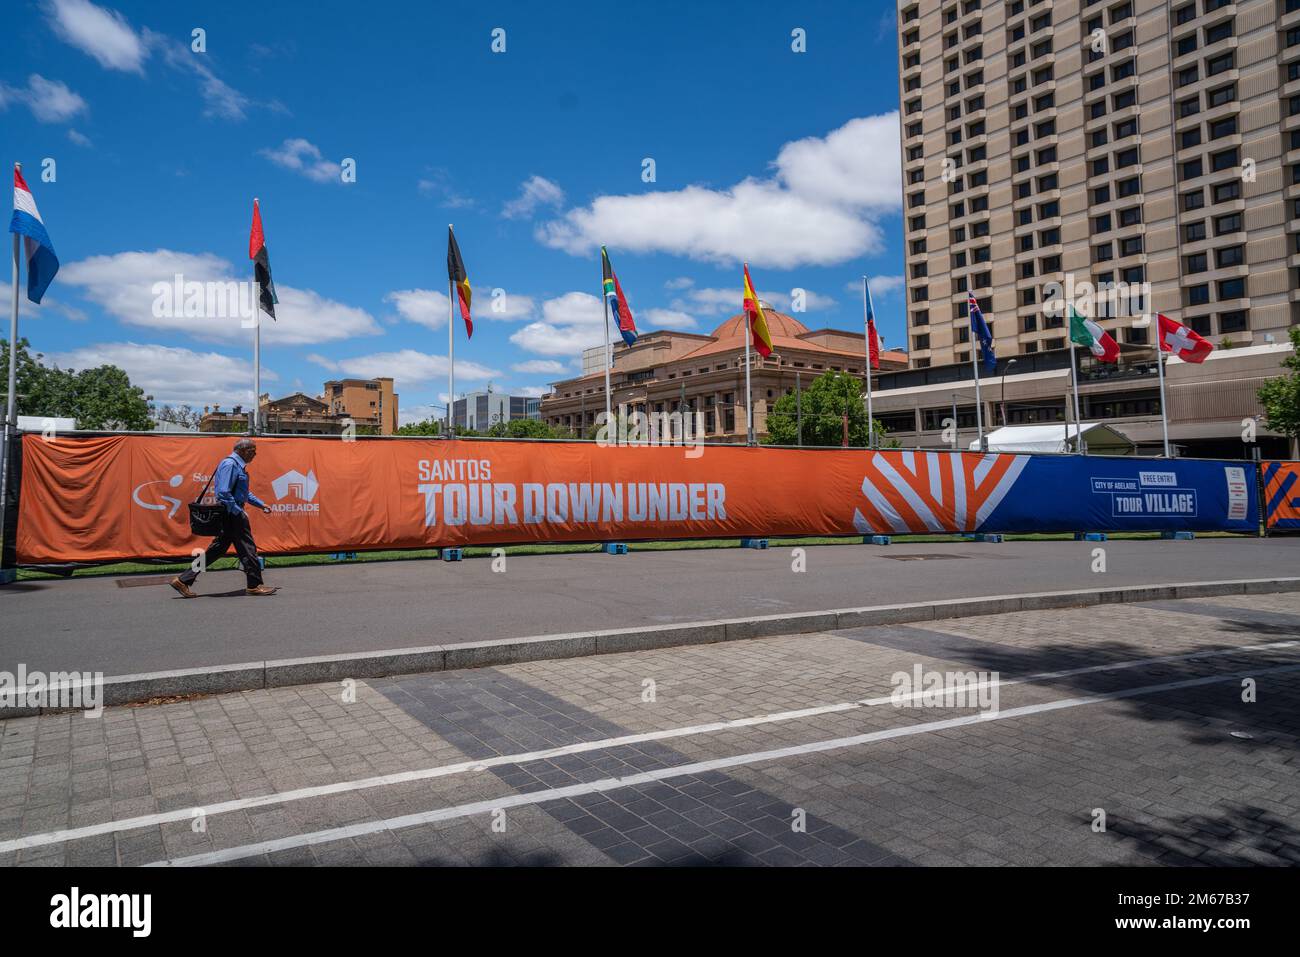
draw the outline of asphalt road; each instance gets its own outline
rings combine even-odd
[[[1294,785],[1300,687],[1300,593],[1010,613],[903,626],[882,626],[358,681],[349,695],[335,681],[104,711],[97,721],[57,714],[0,721],[0,865],[392,865],[477,864],[882,865],[1293,866],[1300,862],[1300,797]],[[938,696],[906,682],[920,671],[948,682],[963,676],[982,691]],[[1092,921],[1159,913],[1091,895]],[[1177,910],[1178,917],[1258,917],[1241,902]],[[1087,926],[1075,892],[1050,901],[1061,921]],[[1177,877],[1130,873],[1135,893],[1182,887]],[[1258,698],[1242,695],[1242,675],[1251,676]]]
[[[272,598],[247,598],[239,571],[208,572],[199,579],[197,600],[183,600],[164,584],[138,586],[136,576],[30,581],[0,587],[0,669],[101,671],[116,675],[297,657],[383,650],[577,631],[941,599],[1122,585],[1291,576],[1300,571],[1300,539],[1204,539],[1193,541],[958,543],[807,547],[805,572],[794,573],[791,548],[644,552],[615,557],[598,553],[510,557],[503,572],[494,572],[491,560],[389,562],[269,569],[266,580],[283,588]],[[1094,548],[1105,547],[1106,573],[1092,572]]]

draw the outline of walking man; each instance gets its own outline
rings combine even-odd
[[[236,443],[232,453],[222,460],[217,469],[213,481],[216,498],[225,508],[223,529],[204,553],[201,569],[205,569],[225,554],[232,543],[246,575],[246,594],[256,596],[274,595],[278,588],[266,586],[263,582],[255,543],[244,507],[249,501],[267,514],[272,509],[250,492],[247,466],[256,456],[256,443],[250,438],[241,438]],[[200,574],[191,567],[169,583],[184,599],[197,597],[190,587]]]

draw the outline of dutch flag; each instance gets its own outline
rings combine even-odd
[[[14,171],[15,182],[14,209],[9,231],[22,236],[25,242],[28,276],[28,297],[31,302],[39,304],[46,290],[54,278],[59,268],[59,262],[32,195],[19,169],[16,165]]]

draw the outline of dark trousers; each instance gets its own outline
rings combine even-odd
[[[263,581],[255,544],[247,515],[241,510],[238,514],[226,513],[224,517],[224,527],[208,548],[204,556],[204,568],[210,567],[214,562],[225,555],[229,547],[233,545],[246,575],[248,588],[258,587]],[[197,578],[199,573],[192,568],[179,575],[181,581],[190,586]]]

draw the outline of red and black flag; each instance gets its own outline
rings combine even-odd
[[[471,287],[459,248],[453,231],[449,225],[448,253],[447,258],[449,282],[455,287],[460,311],[466,326],[467,338],[472,338],[473,326],[471,315]]]
[[[258,286],[261,309],[275,319],[275,305],[279,302],[273,284],[258,201],[255,198],[249,248],[249,258],[255,262],[255,280]]]

